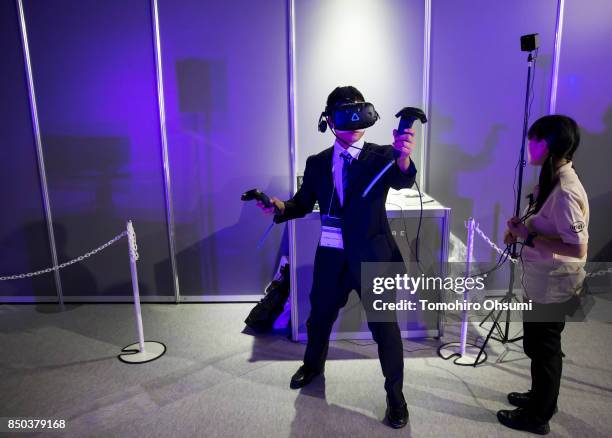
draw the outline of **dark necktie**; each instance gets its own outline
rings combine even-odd
[[[346,192],[348,185],[348,171],[352,160],[352,156],[346,151],[341,152],[341,156],[344,161],[342,171],[342,179],[343,199],[346,194]]]

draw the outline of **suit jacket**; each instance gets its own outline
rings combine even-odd
[[[344,195],[344,204],[341,208],[337,195],[333,188],[332,162],[333,154],[333,146],[307,158],[302,186],[292,198],[285,202],[284,214],[275,216],[274,221],[278,223],[302,217],[311,212],[316,201],[318,201],[321,215],[327,214],[332,195],[332,215],[342,215],[342,231],[344,251],[332,248],[318,246],[315,258],[315,277],[333,275],[338,265],[339,257],[347,257],[352,274],[360,280],[361,262],[402,262],[402,256],[392,236],[386,214],[385,203],[389,188],[399,189],[412,187],[417,171],[413,162],[404,174],[395,162],[372,188],[366,197],[362,197],[363,192],[373,179],[393,158],[393,146],[381,146],[366,142],[357,160],[353,160],[349,168],[347,189]]]

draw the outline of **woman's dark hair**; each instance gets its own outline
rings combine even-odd
[[[545,140],[549,151],[549,154],[542,166],[539,177],[539,185],[538,194],[535,201],[535,212],[539,211],[558,181],[558,175],[555,167],[555,159],[563,159],[572,160],[574,154],[580,142],[580,132],[577,124],[572,118],[562,115],[549,115],[541,118],[534,122],[529,129],[528,134],[528,139]]]

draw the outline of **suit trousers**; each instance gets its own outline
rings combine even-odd
[[[353,289],[361,296],[361,288],[360,281],[351,271],[345,257],[340,256],[338,260],[342,260],[342,266],[336,271],[338,275],[330,277],[328,281],[315,283],[310,295],[311,312],[307,322],[307,329],[308,339],[304,359],[304,365],[312,370],[321,371],[326,361],[331,331],[340,309],[346,304],[350,293]],[[402,390],[403,384],[403,346],[400,330],[397,322],[368,322],[368,326],[377,345],[379,357],[385,382],[384,386],[391,405],[396,406],[402,405],[405,401]]]

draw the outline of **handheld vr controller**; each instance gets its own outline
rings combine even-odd
[[[398,129],[398,133],[403,133],[405,129],[411,128],[415,120],[419,120],[423,123],[427,123],[427,119],[424,113],[421,109],[413,107],[405,107],[395,115],[400,118]],[[373,179],[364,191],[361,197],[365,197],[376,183],[392,166],[396,159],[400,156],[400,153],[397,149],[393,149],[393,155],[394,159],[389,162]]]
[[[252,189],[243,193],[241,197],[241,201],[247,201],[256,200],[262,202],[266,208],[274,207],[274,210],[277,215],[280,211],[276,205],[272,203],[268,195],[258,189]]]
[[[399,135],[405,132],[403,130],[412,128],[414,121],[418,120],[422,123],[427,123],[427,119],[425,114],[421,109],[413,107],[405,107],[395,115],[400,118],[399,125],[397,130]],[[394,150],[394,158],[398,158],[400,154],[399,150]]]

